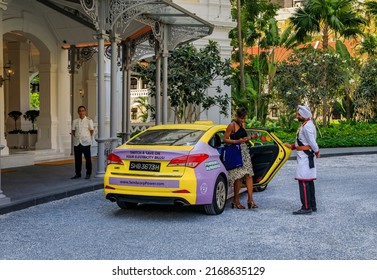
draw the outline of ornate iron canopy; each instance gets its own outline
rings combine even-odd
[[[213,25],[169,0],[36,0],[40,3],[68,17],[79,25],[88,27],[88,32],[101,32],[110,36],[111,31],[115,32],[117,36],[120,40],[131,40],[151,31],[158,41],[161,31],[161,26],[167,26],[169,34],[169,49],[172,49],[179,44],[183,44],[210,35],[213,31]],[[85,42],[69,42],[70,44],[75,43],[89,43],[86,37]],[[95,42],[95,37],[92,41]]]

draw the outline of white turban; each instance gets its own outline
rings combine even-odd
[[[299,105],[297,109],[299,114],[304,118],[307,119],[307,118],[311,118],[312,116],[312,114],[310,108],[307,106],[305,106]]]

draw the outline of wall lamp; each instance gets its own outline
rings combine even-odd
[[[11,68],[11,62],[9,62],[5,64],[3,68],[4,69],[5,79],[1,74],[0,77],[0,87],[2,87],[4,83],[4,81],[9,80],[10,80],[10,78],[14,75],[14,71]]]

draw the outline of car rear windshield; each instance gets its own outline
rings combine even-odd
[[[141,133],[127,143],[129,145],[155,145],[178,146],[190,146],[195,145],[200,138],[201,138],[205,131],[198,130],[176,129],[175,130],[171,129],[164,130],[151,130]]]

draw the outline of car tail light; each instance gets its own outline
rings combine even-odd
[[[173,193],[190,193],[188,190],[184,189],[185,190],[181,190],[173,191]]]
[[[191,155],[174,158],[169,162],[168,166],[184,166],[192,168],[196,168],[198,165],[209,157],[207,154],[195,154]]]
[[[111,164],[117,164],[124,165],[124,164],[121,158],[118,156],[112,153],[108,155],[107,159],[107,163],[108,165]]]

